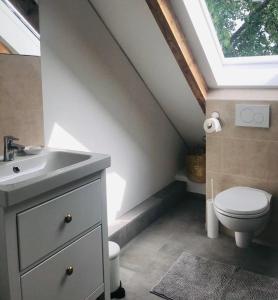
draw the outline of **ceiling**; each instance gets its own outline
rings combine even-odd
[[[119,1],[103,0],[90,0],[102,19],[143,80],[163,109],[180,134],[188,144],[194,144],[200,142],[204,134],[202,127],[204,115],[176,61],[150,11],[144,0],[123,0]]]

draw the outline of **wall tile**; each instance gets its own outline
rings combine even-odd
[[[235,104],[246,103],[246,101],[207,101],[207,116],[210,116],[213,111],[219,111],[221,120],[223,123],[223,128],[222,132],[216,134],[220,137],[242,138],[249,139],[270,140],[274,140],[278,141],[278,118],[274,117],[278,115],[278,101],[256,101],[254,102],[248,101],[248,104],[270,104],[270,129],[260,128],[255,128],[241,127],[235,126]]]
[[[3,143],[3,136],[8,135],[13,135],[21,139],[19,142],[26,145],[40,145],[44,144],[43,125],[42,89],[41,84],[40,58],[38,57],[14,55],[6,55],[2,54],[0,57],[0,139],[0,155],[2,155]]]
[[[226,138],[222,138],[222,163],[223,167],[222,170],[224,173],[245,176],[255,178],[259,178],[263,179],[267,178],[268,172],[268,154],[270,146],[270,143],[266,141],[249,140],[243,139]]]
[[[278,177],[276,181],[271,181],[263,180],[256,178],[252,178],[244,176],[238,175],[227,174],[219,172],[211,172],[207,171],[207,177],[206,192],[207,198],[211,198],[211,178],[213,181],[213,190],[215,195],[226,189],[236,186],[247,186],[260,189],[265,190],[278,196]]]
[[[221,139],[215,136],[207,136],[206,143],[206,149],[207,153],[210,153],[209,162],[208,160],[206,164],[206,168],[209,172],[210,171],[216,172],[221,170],[221,148],[222,146]]]
[[[271,142],[268,148],[268,153],[266,158],[267,162],[267,166],[268,174],[267,179],[270,181],[277,180],[278,178],[278,142]]]

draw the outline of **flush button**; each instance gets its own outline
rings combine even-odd
[[[252,122],[254,117],[254,113],[252,109],[249,108],[245,108],[241,110],[240,115],[241,120],[246,123],[250,123]]]
[[[265,128],[269,128],[270,110],[270,106],[268,105],[254,105],[240,104],[236,104],[235,111],[235,126],[252,127]]]
[[[258,124],[262,124],[264,120],[264,118],[263,114],[259,113],[256,113],[254,116],[254,121]]]

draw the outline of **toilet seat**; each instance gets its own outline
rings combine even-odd
[[[237,219],[252,219],[261,217],[265,215],[269,212],[270,208],[268,208],[264,211],[258,214],[239,214],[229,213],[225,211],[223,211],[215,207],[215,210],[219,213],[225,216]]]
[[[247,187],[234,187],[220,193],[215,197],[214,204],[215,209],[220,213],[227,216],[234,218],[257,218],[266,214],[270,209],[270,201],[271,195],[265,192],[260,190]]]

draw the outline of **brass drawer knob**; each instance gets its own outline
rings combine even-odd
[[[71,214],[67,214],[64,220],[66,224],[67,223],[70,223],[72,221],[72,217]]]
[[[74,270],[73,271],[73,266],[72,268],[71,266],[67,268],[66,271],[66,275],[71,276],[72,275]]]

